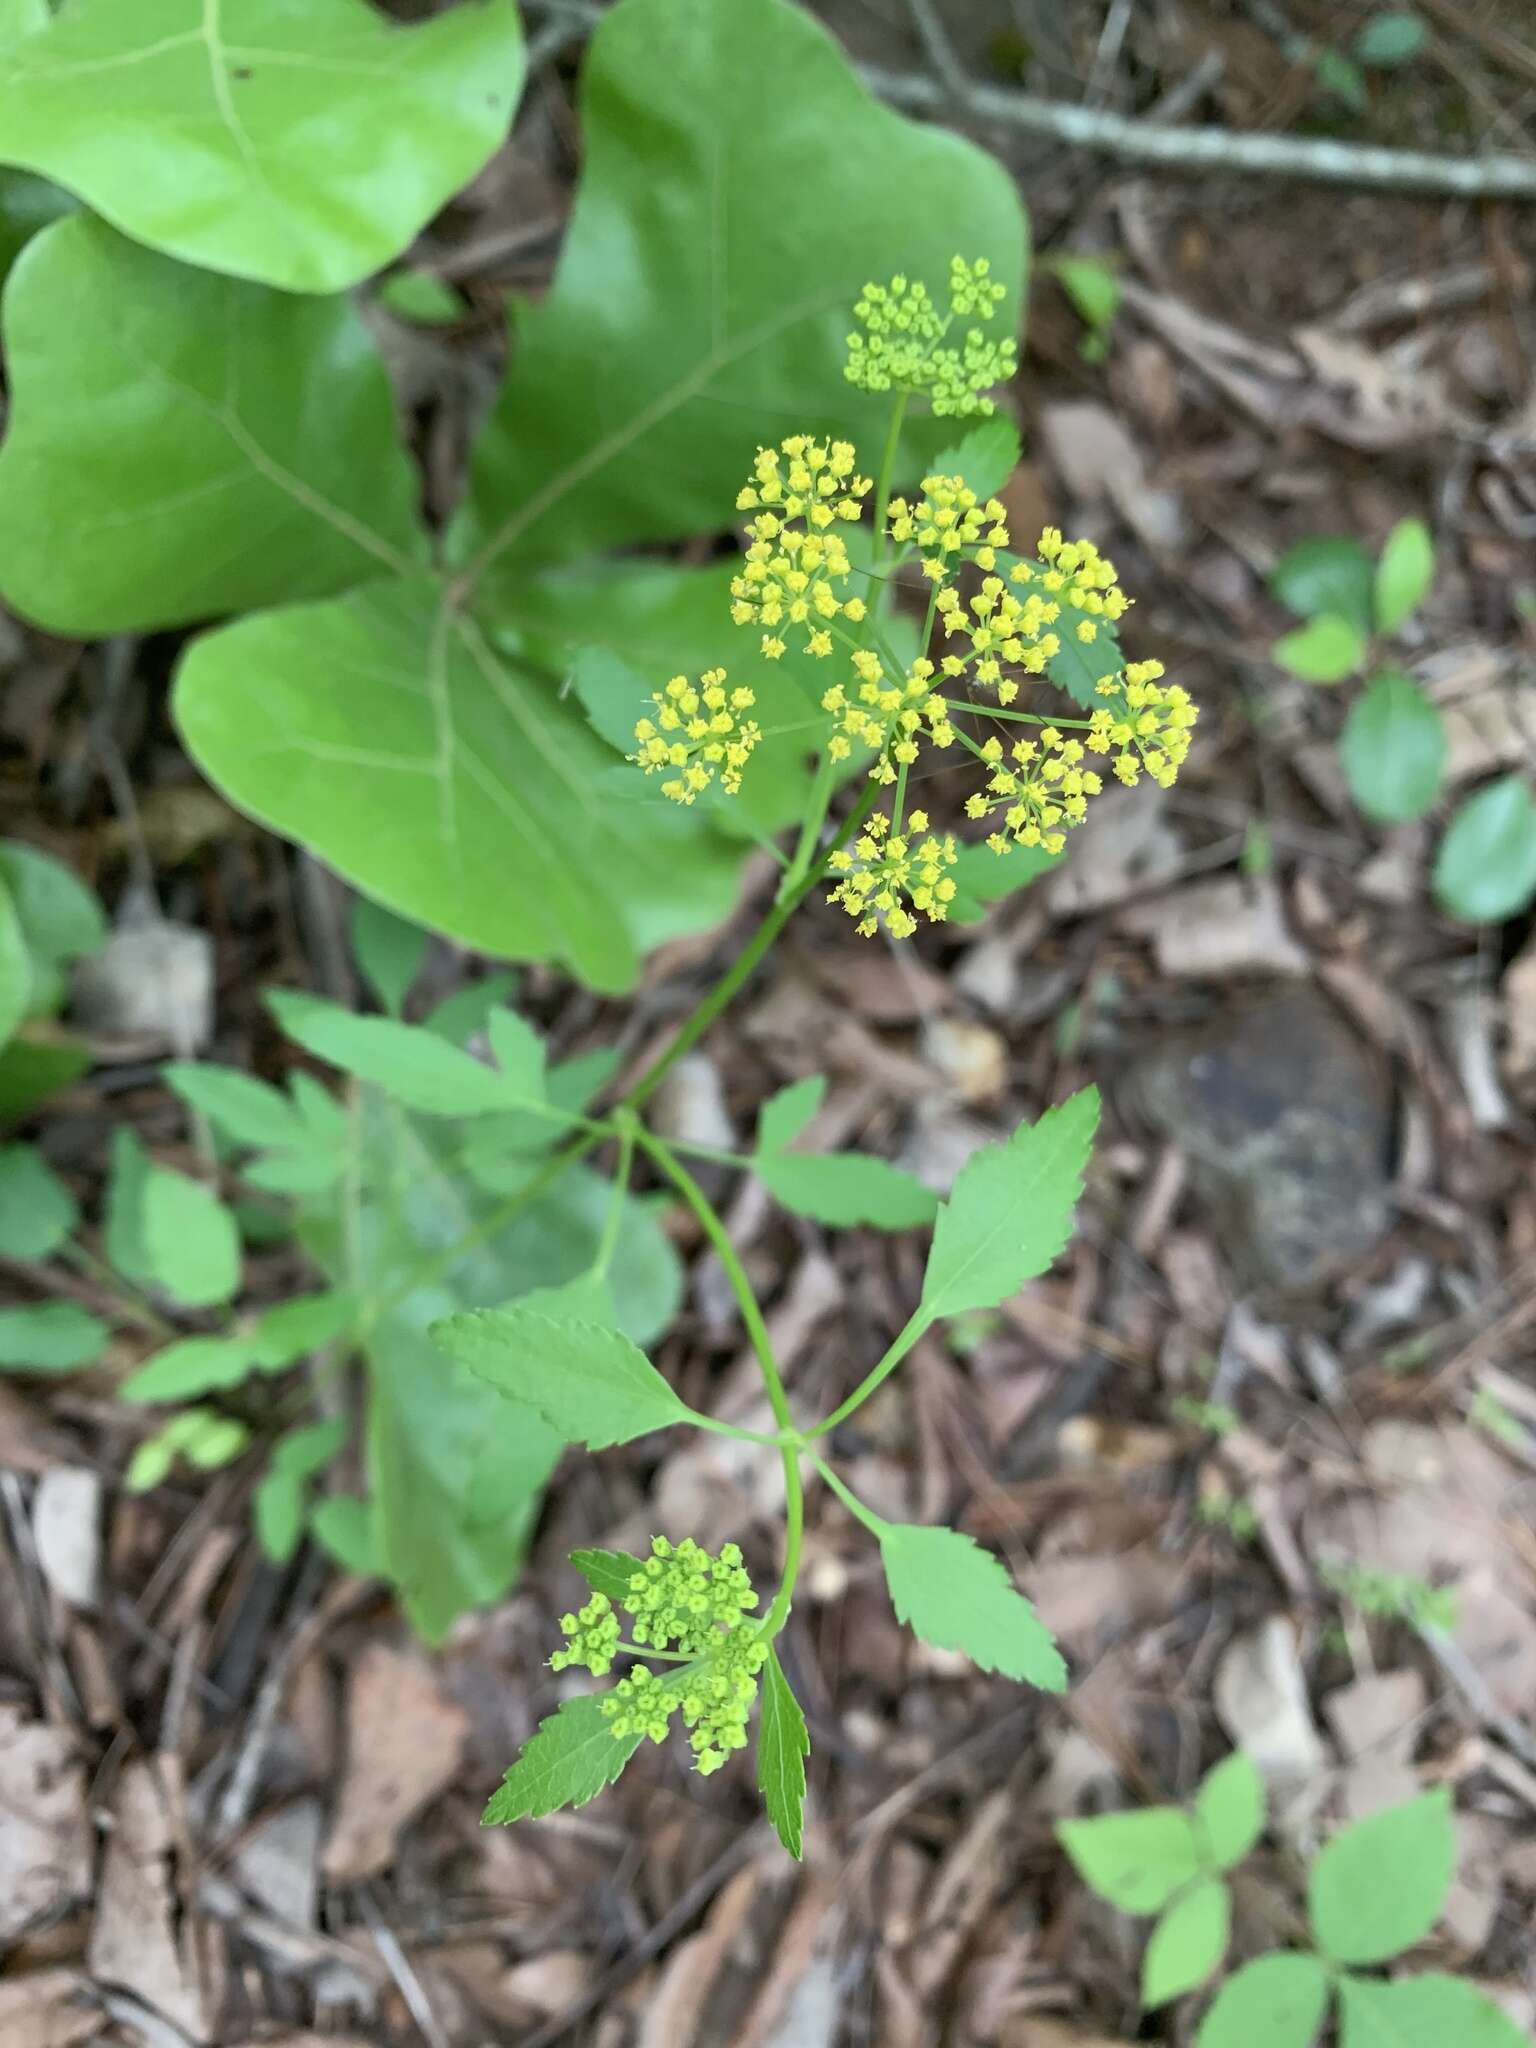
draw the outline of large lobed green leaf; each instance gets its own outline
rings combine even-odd
[[[523,45],[513,0],[470,0],[410,30],[394,24],[364,0],[76,0],[50,23],[0,57],[0,160],[54,178],[132,238],[194,264],[303,292],[341,292],[401,253],[442,205],[482,167],[506,135],[522,84]]]
[[[54,631],[85,635],[131,631],[330,593],[370,576],[407,569],[424,553],[413,472],[396,436],[391,396],[374,345],[355,310],[343,299],[310,300],[194,271],[129,243],[101,222],[84,215],[63,220],[34,239],[18,262],[4,296],[4,334],[12,405],[0,462],[0,593],[13,608]]]
[[[472,562],[492,547],[505,561],[552,562],[641,540],[663,540],[723,527],[756,445],[804,427],[848,434],[873,470],[889,402],[853,391],[841,374],[851,308],[864,282],[905,270],[941,293],[953,253],[986,254],[1009,293],[1000,319],[1017,322],[1024,265],[1024,222],[1012,180],[993,160],[940,128],[919,128],[877,103],[822,27],[784,0],[620,0],[592,37],[582,83],[585,168],[555,284],[545,301],[522,316],[507,384],[475,456],[471,504],[455,538],[459,559]]]

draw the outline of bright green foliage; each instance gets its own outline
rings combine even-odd
[[[157,628],[227,611],[303,601],[387,572],[402,573],[424,550],[411,467],[395,433],[392,401],[377,352],[357,312],[344,299],[305,299],[184,268],[122,239],[101,222],[80,214],[37,236],[18,264],[5,297],[5,343],[13,406],[0,459],[0,588],[11,607],[55,631],[86,635]],[[252,724],[247,745],[266,737]]]
[[[616,1603],[622,1599],[634,1577],[645,1570],[645,1561],[626,1553],[596,1549],[581,1549],[570,1554],[570,1561],[586,1580],[593,1591]]]
[[[1396,524],[1389,535],[1375,569],[1373,596],[1376,629],[1383,633],[1397,632],[1424,600],[1433,584],[1436,566],[1434,544],[1428,529],[1419,519],[1404,519]]]
[[[1044,260],[1042,265],[1056,277],[1088,330],[1079,350],[1086,362],[1101,362],[1108,353],[1109,339],[1123,296],[1120,278],[1109,265],[1095,259],[1069,255],[1056,255]]]
[[[190,262],[296,291],[340,292],[399,254],[448,198],[482,167],[507,133],[522,80],[521,39],[512,0],[475,0],[408,31],[357,0],[133,0],[75,0],[56,20],[0,58],[0,157],[67,186],[129,236]]]
[[[1196,1880],[1169,1906],[1156,1924],[1143,1957],[1140,1994],[1144,2008],[1153,2009],[1200,1986],[1220,1964],[1225,1955],[1230,1934],[1231,1900],[1227,1885],[1220,1878],[1206,1877]]]
[[[1008,1141],[983,1148],[960,1171],[949,1199],[940,1209],[923,1283],[922,1308],[930,1322],[968,1309],[994,1307],[1048,1268],[1067,1242],[1098,1117],[1099,1097],[1090,1087],[1043,1114],[1034,1125],[1023,1123]]]
[[[1454,1875],[1457,1856],[1450,1794],[1441,1788],[1342,1828],[1319,1853],[1309,1872],[1308,1901],[1313,1931],[1323,1952],[1338,1963],[1365,1964],[1384,1962],[1426,1936],[1440,1915]]]
[[[347,1333],[357,1314],[357,1303],[346,1292],[332,1290],[294,1297],[262,1312],[248,1336],[255,1361],[265,1371],[277,1371],[331,1344]]]
[[[1066,1665],[1031,1603],[1017,1592],[1001,1562],[963,1533],[939,1527],[882,1524],[877,1533],[885,1575],[896,1617],[923,1640],[940,1648],[960,1651],[980,1667],[1051,1692],[1066,1691]]]
[[[1418,1630],[1437,1629],[1450,1634],[1456,1628],[1458,1599],[1454,1587],[1436,1587],[1413,1573],[1397,1573],[1344,1561],[1325,1559],[1319,1563],[1319,1579],[1364,1616],[1401,1622]]]
[[[1266,1800],[1263,1781],[1250,1758],[1243,1751],[1236,1751],[1206,1774],[1195,1797],[1195,1820],[1207,1866],[1226,1872],[1242,1862],[1256,1845],[1265,1828]]]
[[[279,1091],[249,1075],[230,1069],[174,1061],[162,1069],[162,1079],[183,1101],[206,1117],[221,1134],[242,1147],[304,1148],[308,1127],[299,1112]]]
[[[1525,779],[1510,773],[1485,786],[1460,806],[1441,841],[1433,871],[1434,892],[1444,909],[1468,923],[1498,923],[1517,914],[1536,897],[1536,802]]]
[[[1374,14],[1362,24],[1354,39],[1353,52],[1359,63],[1375,68],[1392,69],[1412,61],[1424,48],[1427,34],[1423,21],[1417,14],[1407,10],[1390,10]]]
[[[972,426],[957,443],[939,453],[933,463],[934,470],[941,474],[961,476],[968,488],[984,501],[1001,491],[1019,464],[1021,453],[1019,431],[1010,419],[995,415]]]
[[[27,988],[22,1000],[22,1014],[30,1018],[50,1014],[61,1004],[65,970],[71,962],[97,953],[106,939],[106,923],[96,898],[64,864],[22,841],[0,841],[0,886],[9,902],[28,963]]]
[[[280,1565],[288,1563],[298,1549],[306,1519],[306,1482],[323,1470],[344,1447],[348,1427],[343,1419],[337,1418],[291,1430],[273,1445],[267,1472],[252,1499],[257,1537],[268,1559]]]
[[[30,961],[11,894],[4,879],[0,876],[0,1045],[9,1038],[25,1017],[30,988]]]
[[[49,1258],[67,1239],[74,1226],[77,1213],[73,1195],[41,1153],[31,1146],[17,1144],[0,1147],[0,1254],[25,1261]]]
[[[1385,824],[1402,823],[1423,816],[1438,795],[1447,757],[1447,740],[1441,715],[1414,679],[1397,671],[1377,675],[1350,709],[1340,741],[1340,757],[1355,801],[1366,815]]]
[[[173,1342],[128,1376],[119,1389],[120,1398],[137,1403],[169,1403],[228,1389],[243,1383],[256,1368],[255,1349],[249,1339],[242,1337],[190,1336]]]
[[[47,1373],[75,1371],[96,1361],[105,1349],[110,1332],[101,1320],[72,1302],[56,1301],[18,1307],[0,1308],[0,1371]]]
[[[241,1422],[206,1408],[192,1407],[177,1412],[156,1435],[139,1443],[124,1473],[124,1487],[131,1493],[146,1493],[162,1483],[180,1457],[198,1471],[218,1470],[240,1456],[249,1441],[249,1433]]]
[[[1203,1873],[1201,1843],[1190,1817],[1181,1809],[1169,1805],[1058,1823],[1057,1834],[1079,1874],[1095,1893],[1122,1912],[1139,1916],[1159,1912]]]
[[[450,1318],[434,1327],[432,1337],[446,1355],[468,1368],[498,1392],[535,1409],[564,1440],[596,1450],[687,1420],[690,1412],[639,1349],[619,1331],[581,1322],[563,1321],[515,1306],[500,1310],[483,1310]]]
[[[409,1108],[434,1116],[471,1117],[526,1105],[526,1062],[519,1058],[520,1073],[501,1074],[426,1028],[406,1025],[393,1019],[358,1015],[318,997],[295,992],[273,992],[267,1002],[287,1035],[307,1050],[360,1079],[383,1087]],[[533,1101],[542,1103],[542,1086]]]
[[[960,925],[981,922],[989,906],[1033,882],[1059,864],[1062,856],[1049,854],[1042,848],[1031,848],[1013,844],[1000,856],[984,844],[960,846],[957,859],[949,874],[956,885],[956,894],[950,905],[950,920]]]
[[[237,1291],[242,1273],[239,1234],[232,1214],[207,1187],[183,1174],[154,1165],[145,1180],[139,1223],[146,1271],[157,1288],[186,1307],[208,1307],[228,1300]]]
[[[770,1647],[763,1672],[757,1754],[757,1780],[770,1821],[787,1853],[799,1861],[803,1848],[803,1813],[806,1790],[805,1760],[811,1748],[804,1715],[775,1654]]]
[[[1322,614],[1278,640],[1272,650],[1275,661],[1302,680],[1322,684],[1339,683],[1358,669],[1366,652],[1366,640],[1350,621],[1332,614]]]
[[[856,442],[876,440],[889,411],[881,399],[854,395],[842,377],[849,309],[868,276],[944,277],[963,221],[970,247],[987,250],[1005,294],[998,329],[1015,332],[1023,266],[1022,223],[1012,182],[993,161],[938,128],[917,127],[876,103],[821,26],[785,0],[621,0],[594,32],[583,73],[584,172],[553,290],[521,319],[507,384],[475,457],[473,497],[455,549],[467,561],[494,546],[504,560],[553,562],[616,546],[718,530],[740,483],[744,447],[785,414],[832,423]]]
[[[1260,1957],[1235,1973],[1220,1989],[1198,2032],[1196,2048],[1314,2048],[1328,2001],[1329,1981],[1322,1965],[1313,1956],[1276,1953]]]
[[[991,415],[995,403],[986,393],[1014,375],[1018,350],[1010,332],[989,337],[976,322],[991,322],[1007,297],[1007,286],[992,279],[986,258],[971,265],[957,255],[951,262],[948,313],[936,306],[923,283],[898,273],[888,287],[869,283],[853,308],[857,327],[847,338],[846,379],[858,389],[873,393],[900,392],[925,398],[935,416]],[[960,347],[949,339],[957,324]]]
[[[1318,536],[1305,539],[1283,552],[1271,572],[1270,585],[1277,599],[1300,618],[1313,619],[1326,614],[1344,619],[1364,639],[1373,628],[1375,571],[1369,553],[1359,541],[1349,536]]]
[[[563,1807],[580,1807],[617,1779],[644,1737],[640,1730],[619,1738],[602,1710],[602,1696],[587,1695],[567,1700],[555,1715],[544,1719],[490,1800],[481,1819],[484,1825],[507,1824],[523,1818],[543,1816]]]
[[[352,906],[349,921],[349,935],[356,964],[386,1012],[399,1018],[406,998],[423,965],[429,945],[429,934],[365,897],[357,897]]]
[[[889,1230],[904,1230],[932,1222],[937,1206],[935,1196],[921,1183],[877,1156],[853,1154],[809,1154],[785,1149],[819,1107],[825,1093],[826,1081],[820,1076],[793,1085],[768,1101],[761,1112],[754,1168],[775,1199],[790,1210],[833,1227],[848,1228],[862,1223]]]
[[[1471,1984],[1441,1973],[1427,1973],[1392,1982],[1345,1977],[1340,1986],[1341,2048],[1529,2048],[1529,2039],[1491,1999]]]

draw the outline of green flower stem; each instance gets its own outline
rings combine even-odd
[[[913,1346],[929,1327],[931,1319],[926,1309],[920,1304],[878,1363],[842,1404],[823,1420],[802,1433],[807,1444],[837,1428],[862,1406],[903,1360]]]
[[[636,1144],[635,1125],[626,1119],[619,1129],[619,1153],[613,1178],[611,1195],[602,1235],[592,1269],[597,1278],[605,1278],[609,1270],[620,1234]]]
[[[780,1584],[773,1601],[760,1626],[764,1640],[771,1640],[781,1632],[788,1619],[801,1562],[804,1526],[804,1491],[800,1468],[800,1449],[786,1446],[783,1452],[786,1493],[785,1506],[786,1522],[784,1560]]]
[[[886,529],[889,500],[899,448],[900,437],[910,395],[902,390],[895,399],[877,480],[874,519],[875,529],[876,563],[884,561],[887,542]]]
[[[966,700],[946,700],[944,708],[956,714],[1027,723],[1043,727],[1049,725],[1064,729],[1091,730],[1091,720],[1059,717],[1016,711],[992,705],[982,705]]]
[[[858,1498],[815,1451],[807,1449],[807,1457],[831,1490],[853,1516],[878,1538],[888,1525],[862,1502]]]

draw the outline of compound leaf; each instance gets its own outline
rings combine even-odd
[[[618,1330],[578,1321],[562,1320],[514,1305],[510,1308],[473,1311],[448,1318],[434,1326],[432,1335],[441,1350],[500,1392],[535,1409],[564,1440],[599,1450],[687,1419],[690,1412],[643,1353]]]
[[[931,1321],[969,1309],[995,1306],[1047,1269],[1067,1243],[1099,1114],[1098,1091],[1087,1087],[1031,1124],[1022,1123],[1009,1140],[983,1148],[961,1169],[949,1199],[940,1209],[923,1282],[922,1306]]]
[[[1472,1984],[1443,1973],[1426,1973],[1388,1982],[1344,1976],[1340,1985],[1341,2048],[1529,2048],[1529,2038],[1494,2001]]]
[[[1311,1955],[1276,1953],[1257,1958],[1240,1969],[1222,1986],[1205,2017],[1196,2038],[1196,2048],[1314,2048],[1328,2000],[1328,1980],[1322,1965]]]
[[[1308,1903],[1313,1932],[1322,1951],[1336,1961],[1348,1964],[1380,1963],[1406,1950],[1430,1931],[1442,1911],[1455,1873],[1456,1841],[1449,1791],[1440,1788],[1346,1826],[1325,1845],[1311,1865],[1308,1880]]]
[[[616,992],[633,982],[641,951],[719,919],[733,900],[740,851],[705,830],[685,811],[609,803],[598,784],[614,757],[556,686],[497,656],[471,620],[453,612],[433,579],[421,577],[358,591],[334,603],[267,612],[196,640],[181,663],[175,709],[184,739],[203,770],[243,810],[305,844],[390,908],[494,955],[563,962],[595,988]],[[347,802],[337,802],[338,772],[345,777]]]
[[[549,295],[518,319],[518,345],[500,401],[475,453],[471,506],[454,540],[457,557],[545,562],[720,528],[769,422],[847,433],[872,468],[888,411],[885,399],[853,391],[842,375],[851,308],[865,282],[904,271],[943,291],[961,222],[965,253],[986,253],[1008,294],[995,332],[1016,323],[1023,268],[1023,220],[1012,183],[994,160],[938,127],[918,127],[877,103],[821,25],[782,0],[620,0],[593,33],[581,82],[585,167],[557,276]],[[941,445],[930,427],[925,453]]]
[[[760,1717],[756,1755],[757,1779],[769,1818],[786,1851],[798,1861],[803,1852],[803,1812],[806,1789],[805,1759],[811,1749],[804,1715],[783,1672],[776,1654],[770,1647],[762,1678]]]
[[[1208,1859],[1220,1870],[1230,1870],[1243,1861],[1262,1835],[1266,1816],[1266,1793],[1262,1778],[1248,1755],[1238,1750],[1207,1773],[1194,1799],[1196,1819]]]
[[[1206,1877],[1196,1882],[1170,1905],[1155,1926],[1143,1958],[1141,1977],[1142,2005],[1150,2010],[1201,1985],[1220,1964],[1226,1952],[1231,1922],[1231,1899],[1226,1885],[1220,1878]]]
[[[1018,1593],[1002,1563],[964,1534],[944,1528],[883,1523],[878,1535],[888,1589],[898,1619],[935,1647],[960,1651],[985,1671],[995,1671],[1050,1692],[1065,1692],[1068,1672],[1056,1645],[1030,1602]]]
[[[0,61],[0,159],[56,180],[132,238],[204,268],[260,280],[293,292],[341,292],[400,254],[445,202],[477,173],[506,136],[523,78],[521,35],[512,0],[475,0],[408,30],[358,0],[134,0],[75,0],[47,28],[12,47]]]
[[[1057,1835],[1081,1877],[1096,1894],[1119,1911],[1135,1916],[1160,1912],[1172,1898],[1200,1874],[1200,1845],[1195,1829],[1183,1809],[1167,1805],[1058,1823]]]
[[[566,1701],[554,1715],[546,1718],[522,1750],[482,1815],[482,1825],[508,1824],[526,1817],[541,1817],[564,1807],[580,1807],[617,1780],[644,1737],[637,1733],[618,1738],[601,1712],[599,1695],[583,1695]]]

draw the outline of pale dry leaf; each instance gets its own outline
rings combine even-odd
[[[701,2030],[710,1996],[729,1964],[732,1951],[761,1901],[762,1871],[750,1863],[727,1882],[712,1906],[701,1931],[672,1948],[656,1988],[647,2001],[636,2048],[705,2048],[709,2038]]]
[[[1121,418],[1101,403],[1089,400],[1047,404],[1038,419],[1040,434],[1056,470],[1075,500],[1109,502],[1149,549],[1160,554],[1178,548],[1186,536],[1187,524],[1178,495],[1149,483],[1141,449]]]
[[[954,1098],[967,1107],[996,1102],[1007,1089],[1009,1074],[1009,1049],[1000,1033],[972,1019],[943,1017],[932,1019],[923,1030],[922,1044],[924,1056],[942,1076]]]
[[[31,1971],[0,1980],[0,2048],[72,2048],[96,2034],[101,2024],[101,2012],[82,1977],[72,1969],[57,1967]]]
[[[1114,905],[1170,879],[1178,870],[1184,853],[1181,836],[1168,815],[1166,793],[1148,780],[1133,789],[1109,788],[1092,806],[1084,823],[1071,833],[1066,858],[1043,882],[1046,906],[1059,919]]]
[[[349,1884],[378,1874],[392,1861],[400,1834],[409,1821],[453,1781],[471,1727],[465,1710],[445,1695],[424,1658],[376,1643],[367,1646],[352,1665],[347,1696],[345,1767],[323,1859],[324,1874],[331,1884]]]
[[[1271,877],[1251,880],[1234,876],[1190,884],[1171,894],[1123,908],[1117,920],[1123,928],[1152,942],[1159,973],[1171,979],[1225,980],[1243,974],[1298,976],[1310,972],[1310,956],[1288,930],[1279,888]]]
[[[211,2039],[221,1998],[221,1972],[217,1932],[193,1913],[182,1914],[174,1885],[173,1852],[178,1833],[174,1812],[181,1799],[179,1764],[172,1756],[132,1761],[123,1768],[112,1801],[112,1828],[106,1840],[87,1955],[90,1973],[100,1984],[124,1990],[197,2043]]]
[[[1266,1780],[1279,1790],[1292,1790],[1318,1775],[1326,1765],[1326,1751],[1312,1719],[1305,1676],[1301,1667],[1294,1628],[1285,1616],[1273,1615],[1257,1628],[1236,1636],[1224,1651],[1216,1669],[1214,1696],[1218,1714],[1234,1744],[1245,1750]]]
[[[85,1805],[86,1777],[73,1740],[63,1731],[23,1719],[19,1707],[0,1704],[0,1945],[16,1938],[34,1921],[62,1912],[90,1891],[91,1845]]]
[[[97,1603],[100,1569],[102,1484],[98,1473],[87,1467],[54,1466],[41,1476],[33,1499],[32,1526],[39,1567],[55,1593],[72,1607],[93,1611]]]
[[[100,953],[77,964],[72,981],[72,1012],[75,1022],[124,1056],[141,1057],[149,1052],[168,1051],[186,1058],[207,1044],[212,1034],[214,1007],[214,956],[212,939],[206,932],[150,914],[137,921],[121,923]],[[104,1056],[110,1047],[97,1047]]]
[[[1403,368],[1380,352],[1321,327],[1305,326],[1294,329],[1292,339],[1311,376],[1299,390],[1289,424],[1305,424],[1348,446],[1373,451],[1425,444],[1463,424],[1448,400],[1439,374],[1419,364]]]
[[[316,1925],[319,1845],[323,1827],[323,1809],[317,1798],[296,1799],[250,1830],[242,1839],[232,1858],[232,1866],[244,1890],[263,1908],[290,1927],[308,1930]]]

